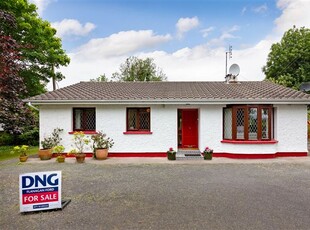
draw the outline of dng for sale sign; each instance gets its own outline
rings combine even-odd
[[[44,210],[61,208],[61,171],[50,171],[48,172],[40,172],[32,173],[20,174],[19,178],[20,198],[20,212],[39,211]]]

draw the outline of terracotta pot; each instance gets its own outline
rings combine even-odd
[[[84,163],[86,155],[87,154],[82,153],[78,153],[77,155],[76,153],[76,159],[77,163]]]
[[[40,149],[38,153],[40,159],[43,160],[50,160],[52,157],[52,150],[50,149]]]
[[[99,160],[103,160],[107,159],[108,155],[108,149],[96,149],[96,159]]]
[[[58,156],[57,159],[58,163],[64,163],[65,161],[65,156]]]
[[[21,162],[26,162],[28,158],[28,156],[21,156],[19,157],[20,161]]]

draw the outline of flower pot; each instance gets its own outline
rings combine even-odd
[[[108,149],[96,149],[96,159],[99,160],[103,160],[107,159],[108,155]]]
[[[176,160],[176,152],[169,152],[168,150],[167,155],[168,160]]]
[[[20,161],[21,162],[26,162],[28,158],[28,156],[21,156],[19,157]]]
[[[65,161],[65,156],[58,156],[57,158],[57,162],[60,163],[64,163]]]
[[[76,153],[76,162],[79,163],[84,163],[86,155],[87,154],[82,153],[78,153],[77,155]]]
[[[40,159],[43,160],[50,160],[52,157],[52,153],[51,149],[40,149],[38,153]]]
[[[212,153],[204,153],[204,160],[212,160]]]

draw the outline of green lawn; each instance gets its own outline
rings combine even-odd
[[[13,154],[11,154],[11,152],[14,146],[0,146],[0,161],[6,160],[8,159],[15,158],[19,157],[19,155]],[[39,147],[37,146],[29,146],[29,148],[27,152],[27,155],[33,155],[38,153],[38,151]]]

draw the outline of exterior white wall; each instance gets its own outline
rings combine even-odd
[[[202,152],[206,146],[214,149],[214,152],[225,153],[230,153],[247,154],[251,153],[260,154],[282,152],[307,152],[307,109],[306,105],[275,105],[275,117],[274,121],[275,133],[275,139],[279,142],[276,144],[241,144],[221,143],[222,139],[223,122],[222,119],[223,105],[208,105],[188,106],[166,105],[151,105],[151,130],[152,134],[123,134],[126,130],[126,107],[145,107],[147,106],[135,105],[126,106],[124,105],[104,105],[92,106],[78,105],[74,106],[64,105],[59,106],[55,105],[45,105],[40,107],[40,142],[46,136],[51,134],[54,128],[58,127],[64,129],[62,143],[65,147],[66,153],[72,149],[72,139],[73,135],[68,133],[73,131],[73,122],[72,107],[96,107],[96,130],[105,132],[109,137],[114,139],[115,144],[109,152],[166,152],[170,146],[177,150],[177,109],[197,108],[199,111],[199,148]],[[85,150],[91,152],[91,147]]]
[[[277,112],[277,118],[275,122],[276,124],[277,130],[275,138],[278,142],[277,149],[278,152],[307,152],[307,106],[303,105],[280,105],[276,106]]]
[[[125,134],[122,132],[126,132],[126,106],[103,105],[97,107],[97,118],[96,129],[105,133],[114,140],[115,144],[112,149],[108,150],[111,152],[166,152],[170,147],[177,148],[177,112],[174,107],[159,105],[150,106],[151,110],[151,130],[152,134]],[[137,105],[131,105],[127,107],[142,107]]]

